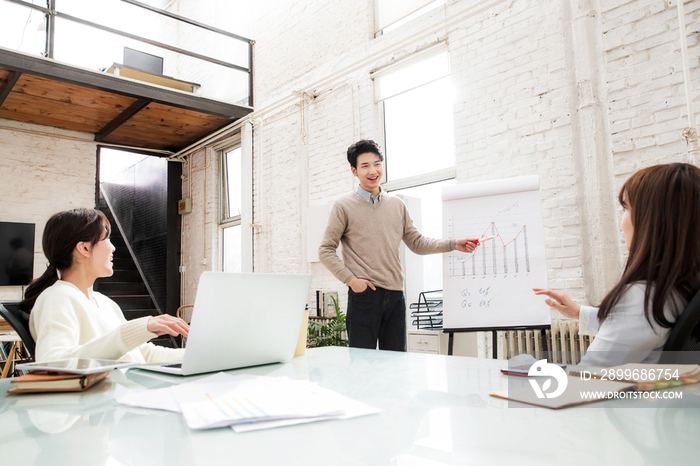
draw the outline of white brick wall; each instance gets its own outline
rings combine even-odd
[[[272,99],[285,97],[293,90],[312,82],[314,76],[322,77],[319,71],[330,65],[342,64],[347,60],[337,60],[345,55],[351,55],[362,49],[373,35],[370,22],[373,5],[372,1],[345,1],[303,0],[299,1],[276,1],[258,2],[253,5],[252,35],[256,42],[255,53],[255,86],[257,103],[263,105]]]
[[[544,2],[537,8],[530,1],[501,5],[487,14],[478,16],[456,26],[449,34],[453,86],[458,90],[455,102],[455,132],[457,160],[457,182],[469,182],[532,174],[540,174],[550,287],[572,289],[574,297],[579,298],[582,285],[581,263],[570,260],[582,256],[580,214],[575,201],[577,194],[572,157],[567,79],[564,58],[567,51],[562,36],[561,12],[558,2]]]
[[[219,184],[220,162],[218,153],[209,148],[199,150],[187,158],[187,163],[183,164],[183,198],[191,197],[192,201],[192,212],[182,216],[182,263],[185,269],[181,274],[182,289],[181,304],[193,304],[196,294],[197,285],[202,272],[221,269],[218,265],[219,257]]]
[[[0,119],[0,171],[2,178],[0,185],[0,221],[36,223],[34,276],[38,278],[46,269],[46,259],[43,253],[41,242],[45,223],[51,215],[57,212],[78,207],[95,207],[96,148],[92,135]],[[13,300],[22,298],[22,287],[0,287],[0,299]]]
[[[617,189],[631,173],[649,164],[676,161],[688,161],[689,148],[681,132],[688,126],[676,1],[639,0],[634,2],[602,2],[602,21],[610,123]],[[692,77],[692,87],[695,93],[700,89],[700,69],[698,65],[700,21],[700,2],[686,1],[684,5],[689,59]],[[700,110],[695,103],[695,112]]]

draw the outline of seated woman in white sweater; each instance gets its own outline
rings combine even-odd
[[[181,359],[184,355],[184,349],[173,349],[156,346],[147,341],[164,334],[187,336],[189,326],[183,321],[168,314],[126,321],[120,308],[114,301],[92,289],[95,280],[100,277],[107,277],[113,274],[112,255],[115,249],[109,239],[111,226],[103,213],[92,209],[75,209],[52,215],[45,227],[42,242],[44,252],[49,262],[46,272],[30,284],[20,305],[24,312],[30,313],[29,327],[36,344],[35,358],[38,362],[77,357],[88,358],[118,359],[126,361],[151,362]]]
[[[674,163],[649,167],[634,173],[622,186],[618,199],[624,209],[621,224],[629,254],[621,279],[605,297],[599,308],[578,305],[563,292],[541,289],[534,289],[536,294],[549,296],[546,303],[567,317],[580,319],[579,334],[596,336],[581,361],[581,365],[603,367],[632,362],[654,363],[658,361],[672,326],[688,302],[700,287],[700,169],[690,164]]]

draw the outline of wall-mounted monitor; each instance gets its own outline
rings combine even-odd
[[[123,65],[134,68],[154,74],[163,75],[163,58],[150,54],[126,47],[124,47],[124,52]]]
[[[35,233],[35,224],[29,223],[0,222],[0,286],[24,286],[29,284],[33,278]]]

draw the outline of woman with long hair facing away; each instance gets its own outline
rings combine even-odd
[[[546,303],[566,317],[580,319],[580,334],[596,336],[581,361],[582,365],[603,367],[632,362],[654,363],[658,361],[671,328],[686,305],[700,287],[700,169],[684,162],[646,167],[632,175],[622,186],[618,198],[624,210],[621,225],[629,254],[620,280],[604,298],[599,308],[577,305],[565,293],[544,289],[533,289],[537,295],[547,295]]]
[[[23,311],[30,314],[29,325],[31,333],[36,342],[36,360],[40,362],[69,358],[97,358],[141,362],[151,362],[181,359],[184,355],[184,349],[171,349],[157,346],[147,342],[159,335],[188,335],[188,325],[182,320],[169,315],[149,316],[127,321],[118,305],[110,299],[92,289],[96,278],[113,276],[112,254],[115,250],[109,239],[111,230],[109,222],[102,212],[92,209],[79,208],[55,214],[46,223],[42,240],[44,253],[49,262],[46,272],[30,284],[20,305]]]

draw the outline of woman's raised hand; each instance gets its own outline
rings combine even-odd
[[[575,303],[569,296],[562,292],[545,289],[532,288],[536,295],[544,295],[550,298],[545,300],[545,303],[559,312],[566,317],[577,319],[579,318],[580,310],[581,306]]]
[[[147,329],[149,332],[154,333],[159,336],[166,334],[174,336],[181,335],[188,337],[189,326],[184,320],[170,315],[165,314],[163,315],[153,316],[148,320]]]

